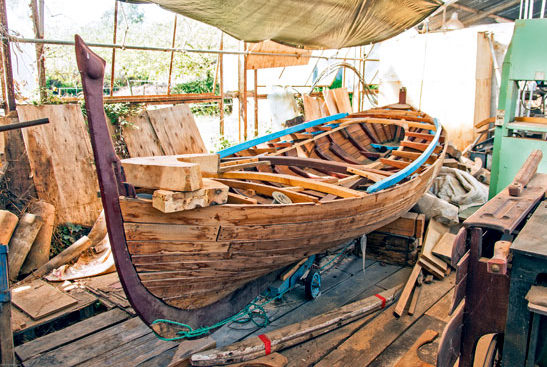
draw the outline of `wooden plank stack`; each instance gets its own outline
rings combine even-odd
[[[420,255],[404,288],[400,298],[394,310],[394,314],[398,317],[402,316],[410,300],[409,314],[413,314],[420,295],[420,286],[422,282],[429,283],[428,277],[433,277],[439,280],[443,279],[451,272],[452,260],[452,254],[455,242],[457,236],[449,232],[449,228],[439,223],[432,219],[429,223]],[[429,274],[424,277],[425,273]]]
[[[218,154],[195,153],[189,154],[155,157],[149,157],[133,158],[122,160],[122,165],[128,182],[140,189],[153,189],[152,202],[153,207],[165,213],[170,213],[215,205],[225,204],[228,200],[228,186],[214,180],[202,177],[202,173],[208,175],[216,175],[220,170],[219,158]]]
[[[376,260],[386,263],[407,266],[413,266],[417,260],[424,232],[425,222],[425,215],[409,212],[393,222],[367,235],[367,254]]]

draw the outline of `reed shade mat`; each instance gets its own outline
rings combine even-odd
[[[146,2],[155,3],[169,10],[214,26],[238,39],[250,42],[269,40],[288,45],[300,47],[337,49],[382,41],[398,34],[422,21],[443,3],[437,0],[404,0],[400,1],[380,0],[371,1],[359,0],[336,0],[325,2],[310,0],[293,1],[281,0],[150,0],[132,0],[141,3]]]

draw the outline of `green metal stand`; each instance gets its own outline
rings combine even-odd
[[[547,18],[543,19],[526,19],[516,20],[513,37],[504,59],[495,131],[490,188],[489,197],[493,197],[511,183],[518,170],[532,151],[539,148],[547,156],[547,142],[544,135],[547,131],[547,124],[532,122],[515,122],[515,116],[520,99],[518,82],[526,81],[547,82],[547,43],[544,38],[547,33]],[[538,168],[538,172],[547,173],[547,159],[543,159]]]

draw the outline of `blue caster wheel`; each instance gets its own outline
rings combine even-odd
[[[305,294],[307,299],[312,300],[318,298],[321,293],[321,276],[318,270],[319,269],[311,268],[306,278],[305,283]]]

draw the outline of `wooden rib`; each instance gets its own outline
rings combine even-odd
[[[377,182],[382,180],[387,177],[382,175],[378,175],[378,174],[366,171],[351,167],[348,167],[348,172],[364,177],[374,182]]]
[[[409,137],[413,137],[423,139],[429,141],[433,140],[434,136],[433,134],[429,134],[419,133],[410,131],[406,131],[408,132],[405,132],[405,136]]]
[[[360,154],[369,159],[373,158],[377,158],[379,157],[379,153],[373,152],[371,152],[360,144],[352,135],[351,133],[346,130],[348,129],[341,129],[340,132],[344,138],[348,140],[359,152]]]
[[[362,123],[359,123],[359,125],[364,133],[368,136],[371,141],[376,144],[379,144],[380,142],[376,133],[376,132],[373,133],[369,128],[369,127]]]
[[[258,160],[258,157],[252,157],[254,158],[241,159],[235,158],[237,159],[230,160],[223,162],[219,163],[221,168],[235,165],[250,163],[259,161]]]
[[[400,146],[406,147],[421,151],[422,152],[426,150],[428,148],[429,144],[412,142],[404,140],[400,142]],[[442,149],[442,146],[436,146],[434,150],[434,153],[440,153]]]
[[[421,153],[405,151],[401,150],[393,150],[392,152],[391,150],[391,155],[412,160],[412,161],[418,158],[421,154]],[[436,155],[431,155],[426,161],[426,163],[433,163],[436,161],[437,157]]]
[[[317,199],[308,195],[298,193],[294,191],[283,188],[279,188],[262,184],[226,179],[215,179],[215,180],[231,187],[246,189],[251,189],[260,194],[267,195],[271,197],[274,191],[280,192],[284,194],[288,197],[294,202],[317,202]]]
[[[228,195],[228,203],[231,204],[244,204],[255,205],[258,203],[256,199],[247,197],[239,194],[229,192]]]
[[[288,175],[278,175],[259,172],[241,172],[237,171],[235,172],[227,172],[219,175],[219,178],[225,178],[240,179],[255,180],[275,182],[291,186],[301,186],[307,189],[315,190],[320,192],[331,193],[345,198],[352,197],[359,197],[363,196],[363,193],[353,190],[344,188],[330,184],[317,182],[316,180],[300,178]]]
[[[406,167],[410,164],[410,162],[395,160],[383,158],[380,158],[380,162],[386,165],[388,165],[397,168],[402,169]]]
[[[262,165],[262,166],[266,165],[270,165],[270,161],[261,160],[263,161],[259,161],[244,163],[231,165],[220,167],[218,171],[220,173],[231,171],[244,170],[242,169],[249,168],[253,168]]]
[[[344,150],[337,144],[335,142],[331,142],[330,147],[329,145],[329,150],[341,159],[346,162],[350,164],[356,164],[358,165],[362,163],[358,161],[352,157]]]

